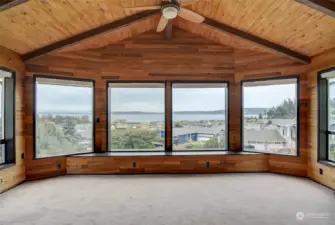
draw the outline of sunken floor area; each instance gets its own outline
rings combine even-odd
[[[32,224],[37,225],[127,225],[158,225],[162,224],[171,225],[225,225],[235,224],[242,225],[313,224],[334,224],[335,216],[335,197],[333,191],[307,179],[267,173],[263,174],[225,174],[183,175],[111,175],[79,176],[65,176],[36,181],[27,182],[0,195],[0,224],[28,225]],[[303,212],[302,216],[296,217],[297,212]]]

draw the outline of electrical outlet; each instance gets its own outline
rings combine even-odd
[[[4,182],[4,180],[1,176],[0,178],[0,184],[3,184]]]
[[[323,175],[323,169],[320,168],[319,170],[319,174],[322,175]]]

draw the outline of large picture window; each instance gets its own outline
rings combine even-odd
[[[319,105],[319,159],[329,161],[335,163],[335,68],[329,70],[321,72],[319,75],[318,89]]]
[[[294,156],[298,154],[297,150],[299,136],[298,135],[298,78],[289,78],[287,79],[272,79],[257,81],[246,81],[242,82],[243,112],[243,150],[248,151],[267,153],[273,154],[292,155]]]
[[[85,80],[63,79],[38,76],[35,76],[35,157],[40,158],[50,157],[82,153],[93,152],[94,140],[94,82]]]
[[[0,69],[0,128],[0,164],[11,163],[15,163],[15,135],[14,131],[15,125],[15,77],[14,73],[6,69]]]
[[[226,83],[178,83],[176,82],[172,84],[172,104],[173,150],[227,150],[228,146],[228,140],[227,95],[228,90]]]
[[[164,151],[165,147],[165,83],[148,83],[130,82],[126,83],[116,82],[109,82],[108,85],[108,141],[109,151]]]

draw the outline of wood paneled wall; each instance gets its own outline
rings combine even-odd
[[[223,45],[214,43],[192,34],[175,29],[173,39],[169,41],[164,39],[163,35],[152,32],[145,33],[134,38],[96,49],[54,53],[29,62],[27,69],[26,86],[27,90],[26,101],[27,114],[26,125],[28,130],[27,135],[27,178],[31,179],[68,173],[104,173],[111,172],[115,173],[138,172],[187,172],[268,171],[302,176],[306,175],[306,140],[303,132],[301,132],[300,149],[301,156],[297,157],[283,156],[244,156],[158,157],[135,157],[141,168],[128,168],[134,159],[130,157],[93,157],[62,157],[37,160],[33,160],[32,125],[33,88],[32,75],[36,73],[64,77],[70,77],[94,79],[96,83],[96,116],[100,118],[100,123],[96,125],[96,148],[106,152],[106,118],[107,114],[106,99],[106,80],[193,80],[214,81],[225,80],[230,82],[230,122],[229,133],[231,150],[241,150],[241,87],[240,82],[244,79],[249,79],[295,75],[300,75],[301,97],[301,118],[306,114],[306,73],[309,67],[298,64],[284,57],[268,53],[234,49]],[[206,160],[217,166],[210,169],[203,167]],[[306,120],[300,119],[300,129],[306,128]],[[61,168],[56,167],[61,163]]]
[[[334,67],[335,67],[335,48],[319,56],[313,58],[310,72],[308,74],[308,94],[309,106],[307,115],[308,121],[308,155],[307,153],[308,161],[308,177],[309,177],[331,188],[335,189],[335,168],[320,164],[317,160],[318,142],[318,107],[317,84],[317,74],[319,71]],[[323,175],[319,174],[319,169],[323,169]]]
[[[24,83],[25,67],[18,54],[17,54],[12,51],[0,46],[0,66],[8,69],[16,71],[16,88],[15,123],[15,142],[16,156],[15,154],[16,161],[15,165],[6,169],[0,170],[0,176],[3,180],[3,183],[0,183],[0,193],[16,185],[25,180],[25,160],[21,158],[21,154],[25,154],[25,140],[24,133],[25,135],[24,122],[24,112],[25,114],[24,105],[24,98],[23,100],[24,92]]]
[[[133,173],[208,173],[233,172],[268,172],[267,155],[218,155],[216,156],[153,156],[147,157],[143,156],[97,157],[67,157],[67,174],[107,174],[116,173],[120,174]],[[133,162],[137,162],[134,168]],[[209,163],[210,167],[207,167],[207,163]]]

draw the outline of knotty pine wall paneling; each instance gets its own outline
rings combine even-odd
[[[307,164],[307,140],[306,136],[307,122],[308,95],[307,94],[307,76],[308,66],[303,66],[292,64],[290,59],[283,57],[279,57],[275,55],[271,55],[265,56],[256,52],[252,52],[243,50],[237,50],[235,53],[235,75],[236,83],[240,84],[240,81],[245,80],[250,80],[266,78],[277,78],[291,76],[299,76],[300,103],[299,108],[300,108],[299,123],[300,134],[299,143],[299,157],[292,156],[274,155],[268,155],[269,171],[271,172],[301,176],[306,176],[307,172],[306,170]],[[239,143],[242,145],[243,140]],[[239,117],[240,121],[241,117]]]
[[[308,131],[306,135],[308,137],[307,156],[307,161],[308,165],[307,172],[308,177],[329,187],[335,189],[335,167],[332,167],[318,163],[318,103],[317,84],[317,80],[318,72],[330,68],[335,67],[335,49],[333,49],[313,58],[310,72],[308,74],[308,98],[309,104],[307,116],[308,120]],[[319,171],[321,168],[323,171],[323,176]]]
[[[27,180],[31,180],[49,177],[62,175],[66,174],[66,156],[54,157],[38,159],[34,159],[33,132],[33,115],[34,111],[33,106],[33,86],[34,88],[33,78],[34,74],[50,76],[71,78],[71,77],[85,79],[91,79],[95,80],[95,122],[98,117],[100,122],[95,124],[95,148],[97,152],[101,152],[106,151],[106,118],[107,114],[106,109],[106,82],[99,76],[94,76],[97,74],[87,72],[79,73],[74,73],[71,69],[55,72],[52,67],[45,66],[39,67],[27,65],[27,71],[35,71],[33,72],[27,72],[25,84],[26,92],[26,100],[25,98],[26,106],[26,112],[27,118],[26,122],[27,132],[27,161],[26,172]]]
[[[10,50],[0,46],[0,67],[2,67],[15,71],[16,75],[16,83],[15,90],[16,88],[15,117],[15,152],[16,150],[15,159],[15,165],[5,169],[0,170],[0,178],[2,178],[3,183],[0,183],[0,193],[24,181],[25,179],[25,159],[21,159],[21,155],[25,153],[25,139],[24,135],[25,133],[24,124],[25,120],[24,115],[24,84],[23,82],[25,74],[25,67],[18,54]]]
[[[264,172],[268,171],[267,156],[260,154],[253,155],[238,155],[194,156],[149,156],[103,157],[91,157],[73,156],[67,158],[67,174],[127,174],[156,173],[209,173],[232,172]],[[137,162],[134,168],[133,162]],[[209,162],[209,167],[207,166]]]

